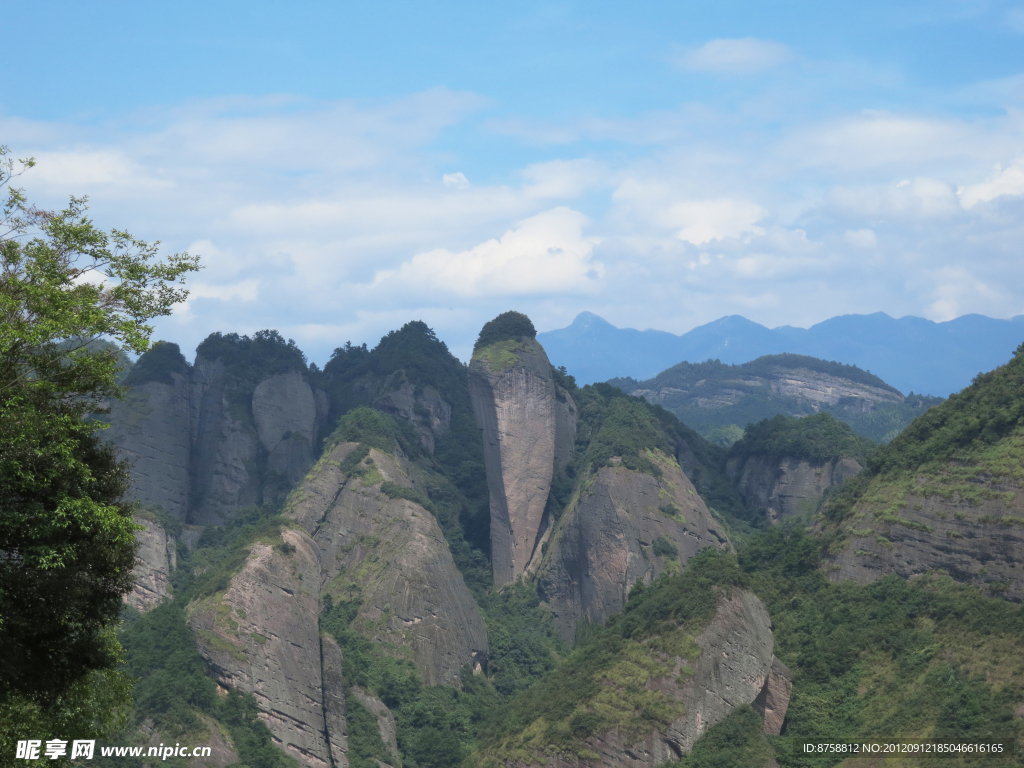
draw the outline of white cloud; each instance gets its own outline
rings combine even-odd
[[[524,190],[529,196],[539,198],[558,198],[569,199],[574,198],[600,185],[606,180],[607,172],[599,164],[589,159],[577,159],[575,160],[557,160],[531,165],[524,170],[523,175],[529,183]]]
[[[431,290],[471,297],[525,294],[569,293],[588,292],[596,288],[604,267],[593,259],[593,249],[600,239],[584,237],[582,231],[588,220],[583,214],[564,207],[559,207],[526,219],[499,239],[491,239],[461,253],[438,249],[416,255],[397,269],[382,271],[375,278],[373,286],[387,291],[396,289]]]
[[[442,177],[442,182],[445,186],[457,189],[467,189],[470,187],[470,183],[466,177],[461,171],[453,174],[444,174]]]
[[[1019,195],[1024,194],[1024,161],[1019,161],[1004,170],[999,164],[995,167],[993,175],[983,182],[963,187],[957,191],[964,208],[969,209],[980,203],[988,202],[1004,195]]]
[[[870,229],[861,229],[859,230],[847,230],[843,235],[844,240],[849,244],[857,248],[864,249],[874,249],[878,244],[876,235],[874,231]]]
[[[790,61],[793,57],[792,51],[786,46],[777,42],[752,38],[740,38],[736,39],[718,39],[710,41],[699,47],[686,50],[676,58],[676,62],[685,69],[721,73],[739,74],[753,72],[771,68]]]
[[[678,239],[697,245],[727,238],[738,238],[746,234],[763,235],[765,230],[755,225],[768,214],[763,208],[748,201],[727,199],[711,200],[682,202],[673,204],[668,211],[668,216],[675,226],[681,227],[677,234]]]
[[[941,180],[930,178],[915,178],[881,186],[849,187],[838,187],[828,192],[827,198],[831,205],[847,214],[874,219],[903,220],[928,219],[958,215],[961,210],[956,195],[950,185]]]

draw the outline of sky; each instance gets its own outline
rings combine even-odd
[[[681,332],[735,313],[769,326],[809,326],[838,314],[879,312],[942,321],[973,312],[1003,319],[1024,313],[1024,3],[965,0],[822,2],[374,2],[37,2],[0,0],[6,30],[0,97],[0,143],[39,164],[16,181],[36,204],[59,209],[70,195],[88,195],[94,223],[201,256],[205,269],[189,279],[190,299],[156,324],[156,337],[179,343],[187,356],[208,333],[277,329],[321,365],[345,342],[373,344],[409,320],[424,319],[464,361],[483,322],[508,309],[526,312],[540,331],[563,327],[587,309],[620,326]]]

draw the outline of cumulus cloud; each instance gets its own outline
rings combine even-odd
[[[749,37],[733,39],[718,39],[712,40],[698,47],[686,50],[676,57],[676,63],[683,68],[690,70],[732,74],[743,74],[772,68],[789,61],[794,57],[790,48],[778,42]]]
[[[986,181],[961,187],[957,192],[964,208],[969,209],[980,203],[988,202],[1004,195],[1010,195],[1015,196],[1024,194],[1024,161],[1019,161],[1004,169],[999,165],[995,166],[994,173]]]
[[[527,219],[498,239],[492,239],[459,253],[442,248],[418,254],[395,270],[382,271],[376,276],[374,287],[390,290],[432,290],[466,297],[589,292],[596,288],[604,267],[593,259],[593,250],[599,239],[582,235],[588,220],[582,213],[560,206]]]
[[[442,175],[442,183],[447,187],[451,187],[457,189],[467,189],[471,186],[464,173],[458,172],[456,173]]]

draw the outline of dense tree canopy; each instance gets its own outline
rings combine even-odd
[[[95,696],[102,686],[82,684],[97,672],[111,672],[120,652],[111,632],[129,585],[135,546],[131,506],[122,499],[128,483],[127,469],[95,434],[102,423],[88,418],[119,392],[116,380],[122,348],[139,354],[147,349],[152,328],[146,322],[169,311],[188,294],[174,284],[199,266],[197,258],[183,253],[158,260],[158,243],[146,243],[122,231],[102,232],[86,216],[86,198],[73,198],[62,212],[36,209],[10,181],[35,164],[26,159],[18,173],[6,147],[0,147],[0,185],[8,191],[0,219],[0,658],[0,731],[10,733],[17,723],[38,722],[57,707],[78,712],[77,728],[98,714],[82,697]],[[98,338],[114,344],[95,344]]]

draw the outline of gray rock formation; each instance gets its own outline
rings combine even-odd
[[[871,582],[889,573],[910,577],[931,571],[944,571],[958,581],[973,584],[993,594],[1018,602],[1024,601],[1024,486],[1011,481],[990,479],[968,485],[975,498],[970,500],[954,490],[944,495],[904,494],[875,480],[877,491],[865,493],[865,499],[856,506],[853,518],[844,525],[848,536],[842,551],[830,556],[829,575],[832,580],[852,579],[861,583]],[[918,487],[925,486],[925,478],[918,478]],[[870,500],[872,496],[885,498],[884,502]]]
[[[582,753],[590,752],[590,756],[551,756],[545,762],[553,768],[651,768],[689,753],[700,736],[739,706],[754,703],[772,674],[774,642],[766,609],[759,599],[749,592],[739,592],[720,601],[715,617],[694,640],[699,653],[689,657],[667,656],[663,660],[671,673],[665,677],[649,680],[647,687],[661,692],[683,705],[684,714],[672,721],[664,731],[654,728],[637,738],[629,738],[617,729],[587,738]]]
[[[138,547],[136,555],[136,565],[132,573],[134,584],[132,591],[125,596],[125,603],[142,613],[153,608],[170,595],[170,574],[176,566],[176,545],[173,537],[169,536],[160,524],[142,515],[136,515],[134,519],[136,523],[143,526],[142,530],[136,532]]]
[[[290,551],[256,542],[242,570],[232,578],[228,591],[206,599],[191,608],[189,619],[199,649],[221,685],[254,694],[276,744],[310,768],[328,768],[332,761],[330,744],[344,744],[344,734],[331,734],[330,725],[339,723],[336,705],[330,715],[325,711],[324,674],[318,616],[319,566],[315,545],[303,531],[286,530],[281,534]],[[331,691],[336,695],[339,670],[335,666],[330,669]],[[340,662],[340,655],[327,651],[327,661]]]
[[[130,389],[123,400],[113,400],[108,418],[110,426],[100,436],[118,446],[121,457],[133,462],[132,482],[128,497],[150,507],[159,507],[171,516],[183,522],[187,519],[190,488],[191,418],[189,372],[182,357],[180,370],[170,372],[167,376],[168,381],[148,381]]]
[[[232,381],[222,362],[199,355],[191,368],[178,354],[180,364],[150,379],[130,387],[125,400],[112,402],[108,429],[103,433],[133,465],[131,498],[148,507],[158,507],[180,521],[198,525],[221,524],[231,517],[238,507],[283,500],[289,489],[305,475],[315,458],[313,454],[328,412],[327,394],[312,387],[303,373],[293,372],[269,376],[258,382],[252,392],[243,391]],[[161,349],[164,359],[174,359]]]
[[[397,726],[393,715],[386,705],[379,699],[371,694],[368,690],[359,686],[353,686],[351,690],[354,697],[376,717],[381,740],[392,756],[392,760],[390,764],[396,767],[400,765],[397,738]]]
[[[543,533],[544,513],[553,475],[557,442],[561,455],[571,452],[570,432],[574,434],[575,407],[567,393],[562,393],[564,404],[557,398],[550,364],[542,348],[534,339],[518,341],[502,341],[475,352],[469,371],[469,386],[477,424],[483,434],[486,470],[490,492],[492,560],[495,585],[499,587],[523,577],[539,545]],[[558,428],[560,415],[563,426]]]
[[[770,736],[775,736],[780,734],[790,699],[793,685],[791,672],[782,661],[777,658],[773,658],[770,672],[759,695],[752,704],[753,708],[764,718],[763,733]]]
[[[432,386],[416,386],[406,380],[398,388],[389,390],[385,381],[384,392],[373,401],[373,408],[408,421],[413,427],[427,451],[433,454],[436,438],[448,430],[451,420],[451,405],[441,397]],[[403,378],[405,373],[399,371]]]
[[[353,627],[391,648],[408,649],[428,684],[458,684],[461,666],[486,656],[487,636],[480,613],[453,560],[447,544],[433,515],[416,502],[401,498],[390,498],[379,489],[385,480],[407,488],[415,488],[409,465],[401,458],[373,449],[350,477],[342,473],[341,464],[357,445],[341,443],[324,456],[290,497],[286,512],[312,536],[320,561],[320,583],[325,593],[342,600],[355,588],[363,602]]]
[[[620,466],[603,467],[581,484],[579,493],[557,524],[539,572],[539,590],[551,609],[560,632],[567,642],[573,642],[579,622],[602,623],[623,608],[630,589],[639,579],[648,582],[667,568],[677,570],[702,548],[728,546],[727,537],[676,462],[658,452],[657,461],[663,475],[659,478]]]
[[[332,636],[321,633],[321,658],[323,707],[329,754],[336,768],[347,768],[348,737],[343,670],[343,653]]]
[[[755,455],[745,460],[741,467],[737,459],[731,459],[726,466],[726,475],[738,488],[750,508],[764,510],[771,523],[777,523],[781,518],[813,514],[817,508],[825,491],[831,486],[839,485],[859,473],[863,469],[857,461],[849,457],[827,462],[810,462],[804,459],[789,457],[778,459],[766,456]]]

